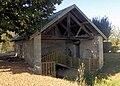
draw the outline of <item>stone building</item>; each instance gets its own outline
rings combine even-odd
[[[94,70],[102,68],[103,64],[103,39],[106,39],[106,36],[90,21],[87,17],[76,5],[73,5],[49,16],[48,23],[43,26],[41,30],[42,31],[39,31],[30,36],[29,39],[26,39],[24,34],[20,36],[15,37],[13,40],[15,43],[15,49],[19,56],[25,59],[26,62],[33,67],[34,70],[41,74],[45,72],[49,74],[53,73],[56,74],[57,67],[64,67],[66,68],[75,67],[80,63],[77,61],[81,60],[85,60],[86,63],[85,64],[89,66],[85,67],[89,70]],[[50,65],[49,62],[55,62],[54,63],[54,65],[51,63],[51,67]],[[48,73],[50,69],[51,71],[52,72]],[[78,64],[74,64],[77,63],[79,63]],[[48,67],[49,64],[50,67]],[[69,65],[67,64],[70,63]]]

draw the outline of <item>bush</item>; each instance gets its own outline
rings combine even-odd
[[[117,46],[112,46],[111,51],[112,52],[114,53],[118,51],[116,50],[119,50],[119,47]]]

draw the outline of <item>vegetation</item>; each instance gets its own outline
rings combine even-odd
[[[85,72],[83,74],[83,72],[78,73],[81,74],[82,74],[82,77],[81,76],[80,74],[81,79],[80,82],[80,84],[78,85],[83,86],[119,86],[120,84],[119,80],[120,82],[120,53],[105,53],[104,56],[105,57],[104,60],[104,62],[105,60],[104,65],[102,69],[97,71],[93,73],[83,71]],[[84,69],[83,65],[82,68],[82,70],[80,66],[81,71],[85,70]],[[83,75],[84,74],[84,77]]]
[[[21,34],[24,32],[27,32],[25,33],[29,34],[35,30],[38,30],[40,27],[42,22],[47,19],[48,16],[52,14],[55,9],[55,5],[58,4],[59,4],[63,1],[61,0],[0,0],[0,39],[2,34],[6,34],[6,36],[11,37],[11,35],[7,32],[11,32],[11,31],[16,33]],[[1,41],[2,41],[4,40],[0,40]]]
[[[93,18],[92,21],[99,29],[102,33],[104,33],[105,36],[108,37],[110,36],[110,32],[112,28],[111,23],[109,21],[108,17],[104,16],[106,17],[101,18],[101,19],[97,17]]]
[[[20,34],[27,33],[28,35],[33,33],[35,31],[40,30],[41,26],[42,28],[42,23],[45,22],[46,22],[48,16],[52,14],[55,9],[55,5],[58,4],[58,5],[63,1],[61,0],[0,0],[0,52],[5,52],[11,50],[9,49],[11,44],[13,44],[14,43],[10,43],[10,41],[14,34],[15,37],[15,34]]]
[[[95,80],[94,86],[119,86],[120,84],[119,80],[120,82],[120,53],[106,53],[105,55],[104,53],[105,61],[103,69],[99,72],[98,79]]]
[[[63,79],[59,79],[46,76],[37,75],[31,74],[33,73],[28,70],[26,63],[20,62],[2,62],[4,61],[0,60],[0,78],[0,84],[3,86],[10,85],[8,86],[13,86],[13,85],[17,86],[21,85],[23,86],[27,86],[33,84],[36,86],[61,86],[59,85],[66,86],[120,86],[120,57],[120,53],[106,53],[104,54],[105,60],[104,67],[100,70],[97,72],[93,74],[94,73],[85,73],[84,69],[84,65],[82,63],[79,70],[79,73],[81,78],[73,82]],[[8,79],[10,80],[7,80]]]
[[[120,28],[118,27],[116,27],[114,26],[111,31],[110,38],[109,36],[109,41],[113,43],[111,44],[114,46],[119,46],[120,42]]]
[[[13,51],[14,49],[13,50],[14,43],[9,41],[11,41],[11,39],[10,38],[5,35],[7,34],[2,34],[1,37],[2,41],[3,39],[4,41],[0,43],[0,53],[3,53],[9,51]],[[13,33],[8,32],[10,33],[8,34],[12,34],[10,35],[15,36],[15,34]]]
[[[78,70],[79,74],[79,79],[77,81],[78,85],[81,86],[87,86],[87,84],[85,80],[85,75],[84,77],[85,73],[85,70],[84,63],[82,63],[79,68]]]

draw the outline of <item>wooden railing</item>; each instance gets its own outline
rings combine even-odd
[[[80,58],[72,57],[71,57],[59,52],[52,52],[48,54],[44,56],[43,56],[41,60],[42,60],[42,74],[44,75],[56,77],[56,65],[59,65],[64,67],[68,67],[69,68],[70,67],[79,68],[80,64]],[[98,59],[92,58],[88,58],[84,59],[86,58],[83,59],[82,57],[81,62],[84,62],[85,66],[85,70],[86,69],[90,71],[93,71],[97,69],[98,67]]]
[[[80,63],[80,59],[75,57],[71,57],[62,53],[58,52],[54,51],[56,52],[52,52],[47,55],[42,57],[42,62],[53,62],[54,60],[55,64],[58,64],[61,65],[59,64],[63,65],[67,67],[77,67],[78,68]]]
[[[42,74],[44,75],[56,77],[56,73],[55,62],[42,62]]]
[[[99,63],[97,58],[87,58],[85,59],[86,58],[82,59],[84,64],[85,64],[85,69],[91,71],[96,71],[94,70],[98,69],[98,65]]]

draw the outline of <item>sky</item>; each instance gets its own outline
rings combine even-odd
[[[88,18],[92,19],[94,17],[98,17],[103,18],[101,17],[107,16],[109,20],[112,24],[113,25],[116,27],[120,27],[120,0],[63,0],[63,1],[60,5],[56,5],[56,11],[58,11],[74,4],[78,6],[78,7]]]

